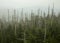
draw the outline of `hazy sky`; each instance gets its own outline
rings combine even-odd
[[[44,8],[48,7],[49,4],[52,8],[53,5],[52,5],[54,1],[55,8],[59,9],[58,8],[60,9],[60,0],[0,0],[0,8],[32,8],[30,7],[34,8],[38,7],[36,8],[41,7],[46,7]]]

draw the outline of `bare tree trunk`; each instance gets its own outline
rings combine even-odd
[[[8,10],[8,24],[9,22],[9,8]]]
[[[54,10],[54,2],[53,4],[52,12],[51,19],[51,27],[53,22]]]
[[[46,43],[46,21],[45,14],[44,12],[44,16],[45,20],[44,18],[45,26],[45,30],[44,39],[44,43]]]
[[[3,38],[2,35],[3,37],[2,32],[1,24],[0,22],[0,26],[1,36],[1,43],[3,43]]]

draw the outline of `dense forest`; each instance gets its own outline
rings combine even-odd
[[[41,12],[40,14],[38,9],[37,13],[38,12],[36,16],[34,12],[31,12],[31,15],[29,19],[27,16],[27,14],[24,14],[25,15],[25,19],[23,18],[23,10],[21,13],[21,18],[18,19],[18,17],[16,17],[15,13],[15,9],[14,12],[14,16],[13,14],[12,19],[10,22],[9,17],[10,16],[8,16],[8,23],[5,19],[1,20],[3,19],[0,19],[0,43],[60,43],[60,13],[56,14],[55,13],[53,8],[51,11],[51,15],[49,12],[49,8],[48,10],[48,14],[47,14],[44,12]],[[8,15],[9,15],[9,11],[8,9]],[[42,14],[43,13],[43,15],[43,16],[38,16],[41,15],[42,15]],[[46,15],[47,15],[47,16],[46,17]]]

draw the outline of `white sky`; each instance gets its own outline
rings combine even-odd
[[[34,7],[32,8],[37,7],[48,7],[49,4],[52,8],[53,1],[55,5],[55,8],[60,8],[60,0],[0,0],[0,8],[27,8]]]

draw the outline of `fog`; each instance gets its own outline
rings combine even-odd
[[[50,6],[50,11],[53,8],[53,4],[54,4],[54,10],[55,10],[55,12],[60,12],[60,0],[0,0],[0,17],[2,14],[4,15],[5,14],[7,15],[8,13],[7,13],[8,11],[7,10],[10,9],[10,12],[13,12],[13,9],[17,9],[19,11],[18,9],[25,8],[25,11],[27,10],[28,12],[30,9],[35,9],[36,10],[36,9],[40,9],[44,11],[47,12],[48,9],[48,6]],[[12,11],[11,10],[12,9]],[[29,9],[29,10],[28,9]],[[12,14],[13,14],[13,13]]]

